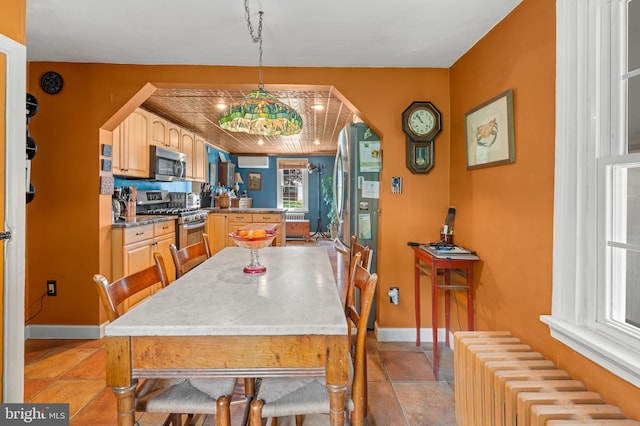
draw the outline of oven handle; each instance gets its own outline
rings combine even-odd
[[[189,230],[197,228],[203,227],[205,223],[205,221],[197,221],[195,222],[191,222],[186,224],[182,224],[181,227],[184,229]]]

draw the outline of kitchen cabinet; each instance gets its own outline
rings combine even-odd
[[[150,114],[150,144],[152,145],[163,146],[172,149],[176,151],[180,151],[181,134],[182,128],[176,124],[154,114]]]
[[[275,246],[283,246],[285,241],[284,234],[286,232],[285,223],[285,213],[255,213],[248,209],[246,211],[214,212],[210,213],[208,217],[208,233],[211,245],[212,255],[226,247],[237,247],[236,243],[228,236],[228,234],[250,223],[276,223],[278,235],[272,245]]]
[[[206,149],[206,143],[205,139],[198,135],[195,135],[194,144],[193,155],[194,159],[193,166],[193,180],[195,181],[206,182],[206,172],[208,163],[208,159]]]
[[[186,170],[185,175],[187,180],[194,180],[194,148],[195,136],[193,132],[190,132],[182,128],[181,135],[181,146],[180,151],[186,155]]]
[[[278,234],[273,244],[275,246],[283,246],[284,236],[286,230],[285,213],[254,213],[252,216],[252,223],[277,223],[277,230]]]
[[[150,128],[149,132],[150,136],[150,145],[169,147],[168,131],[169,123],[166,119],[160,117],[150,113]]]
[[[149,162],[149,143],[150,113],[140,108],[138,108],[124,120],[123,123],[114,130],[113,135],[112,167],[113,173],[125,176],[146,178],[150,177]]]
[[[235,183],[234,180],[235,168],[235,164],[227,162],[218,162],[218,182],[223,186],[229,188],[233,187]]]
[[[181,132],[182,131],[181,127],[174,123],[167,121],[167,137],[168,147],[173,149],[180,152]]]
[[[166,221],[127,228],[112,228],[112,281],[142,270],[154,264],[153,253],[157,251],[162,255],[170,282],[175,278],[175,270],[169,249],[169,244],[175,244],[175,219]],[[136,294],[123,303],[125,311],[150,295],[161,289],[161,283]]]
[[[250,223],[253,223],[253,215],[250,213],[230,213],[228,216],[228,229],[227,234],[233,232],[242,227]],[[229,247],[233,247],[237,246],[235,242],[230,238],[228,238],[227,244]]]
[[[208,235],[210,244],[211,256],[228,246],[228,215],[225,213],[218,213],[214,214],[209,214],[208,219]]]

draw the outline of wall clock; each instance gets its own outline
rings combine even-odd
[[[430,102],[424,101],[415,101],[408,106],[402,113],[402,127],[403,131],[406,135],[406,166],[413,173],[427,173],[433,168],[434,162],[434,151],[433,146],[435,138],[441,129],[441,115],[437,108]]]
[[[60,92],[63,86],[63,80],[60,74],[56,72],[52,71],[48,71],[42,75],[40,83],[41,87],[45,93],[52,94],[56,94]]]
[[[420,142],[433,141],[441,129],[441,114],[431,102],[421,101],[415,101],[409,105],[402,114],[402,127],[407,136],[413,140]]]

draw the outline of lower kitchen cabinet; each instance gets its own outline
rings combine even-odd
[[[228,236],[228,234],[250,223],[276,223],[278,235],[272,244],[275,246],[283,246],[285,228],[285,213],[255,213],[248,210],[244,212],[218,212],[210,213],[208,219],[208,234],[211,246],[212,255],[226,247],[237,247],[236,243]]]
[[[211,255],[213,255],[227,246],[228,215],[224,213],[218,213],[214,214],[209,214],[208,219],[208,236],[210,244]]]
[[[157,251],[162,255],[169,279],[175,279],[175,270],[169,249],[169,244],[175,244],[175,219],[161,222],[126,228],[112,228],[112,281],[142,270],[154,264],[153,254]],[[161,289],[161,284],[135,294],[122,304],[125,311],[150,295]]]

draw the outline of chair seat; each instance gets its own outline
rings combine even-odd
[[[265,418],[289,416],[299,414],[321,414],[330,412],[330,401],[324,377],[314,378],[294,378],[284,377],[282,378],[263,378],[258,390],[257,399],[263,400],[262,415]],[[347,409],[351,412],[354,408],[354,404],[351,398],[351,384],[353,380],[353,364],[349,356],[349,376],[347,394]]]
[[[137,411],[161,413],[191,413],[216,414],[217,410],[216,404],[217,398],[223,395],[232,395],[235,387],[236,379],[232,378],[201,378],[203,379],[193,378],[189,379],[147,379],[141,384],[137,394],[136,407]]]

